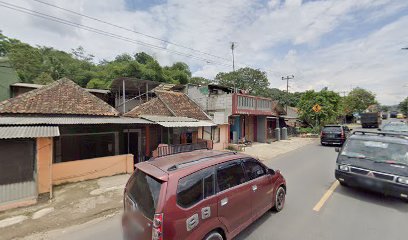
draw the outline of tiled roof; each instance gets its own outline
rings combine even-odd
[[[168,91],[156,91],[156,94],[160,100],[162,100],[167,106],[175,115],[175,116],[186,117],[194,118],[200,120],[209,120],[209,118],[199,106],[186,95],[184,93]]]
[[[124,114],[124,116],[129,117],[138,117],[141,115],[149,115],[170,116],[174,116],[172,113],[160,99],[156,97],[147,102],[140,105],[136,107],[130,111]]]
[[[72,81],[66,78],[63,78],[42,88],[36,89],[18,96],[4,101],[0,103],[0,113],[7,114],[42,114],[75,115],[108,116],[118,116],[119,114],[115,109],[108,104],[79,86]]]
[[[129,117],[138,117],[142,115],[150,115],[169,116],[184,117],[193,118],[199,120],[211,120],[198,105],[187,96],[183,93],[168,91],[156,91],[155,93],[157,97],[141,105],[136,107],[133,110],[123,115]]]

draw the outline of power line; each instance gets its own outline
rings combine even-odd
[[[87,15],[68,9],[49,3],[39,0],[33,0],[33,1],[52,7],[80,16],[86,18],[99,22],[118,28],[124,30],[147,37],[153,39],[169,44],[186,49],[205,55],[224,60],[229,60],[229,59],[212,54],[186,46],[176,43],[163,39],[131,29],[106,21]]]
[[[59,23],[70,26],[85,30],[102,35],[117,39],[138,45],[140,45],[159,50],[163,50],[174,54],[198,60],[204,61],[209,64],[216,64],[221,65],[227,67],[231,67],[231,65],[224,63],[205,58],[193,55],[188,53],[176,51],[152,44],[126,37],[113,33],[102,30],[81,24],[70,21],[60,18],[29,9],[16,5],[7,3],[0,0],[0,6],[17,11],[23,13],[41,18]]]

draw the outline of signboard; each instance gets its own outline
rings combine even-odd
[[[315,113],[316,111],[316,113],[321,111],[321,106],[319,104],[315,104],[312,109]]]

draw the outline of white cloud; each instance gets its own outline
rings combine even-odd
[[[295,78],[292,84],[292,91],[314,88],[318,90],[325,86],[338,90],[348,90],[351,85],[364,87],[376,92],[381,102],[388,103],[396,103],[405,95],[408,90],[400,87],[408,76],[408,70],[401,64],[407,61],[408,53],[399,51],[402,43],[408,44],[407,18],[397,19],[385,26],[379,24],[382,20],[392,17],[402,9],[407,9],[408,5],[407,1],[381,0],[344,0],[316,1],[304,2],[300,0],[271,0],[265,3],[253,0],[199,0],[195,1],[181,0],[171,0],[144,10],[127,10],[123,1],[113,0],[94,1],[88,0],[53,1],[54,4],[147,34],[219,56],[226,59],[231,59],[229,45],[231,41],[237,42],[236,58],[239,66],[244,63],[273,71],[268,72],[272,86],[284,88],[286,84],[280,79],[281,75],[294,74]],[[230,67],[209,64],[205,62],[115,39],[30,16],[0,7],[0,28],[6,35],[17,38],[34,45],[46,45],[67,51],[80,45],[99,59],[111,59],[122,52],[135,53],[143,50],[153,55],[163,64],[170,64],[175,61],[186,61],[194,71],[193,75],[212,78],[220,71],[229,71]],[[27,0],[5,0],[10,3],[22,6],[127,37],[177,51],[187,50],[136,34],[74,15]],[[349,30],[356,30],[364,23],[379,23],[378,27],[365,37],[360,35],[356,38],[336,36],[330,43],[322,43],[322,38],[335,34],[339,27]],[[213,59],[230,65],[230,60]],[[212,58],[207,55],[199,55],[203,58]]]

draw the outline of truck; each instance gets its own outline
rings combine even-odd
[[[364,112],[366,113],[361,113],[361,124],[363,128],[378,128],[381,124],[382,121],[380,112]]]

